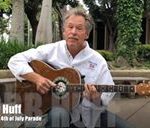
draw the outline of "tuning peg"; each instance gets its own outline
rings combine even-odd
[[[143,80],[142,83],[145,83],[145,80]]]

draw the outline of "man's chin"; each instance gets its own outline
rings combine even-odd
[[[67,44],[77,44],[77,40],[73,39],[69,39],[67,42],[69,43]]]
[[[79,40],[76,38],[68,38],[68,41],[74,41],[72,42],[76,41],[75,42]]]
[[[67,42],[67,45],[71,48],[76,48],[77,46],[77,42]]]

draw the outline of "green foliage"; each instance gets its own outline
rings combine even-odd
[[[62,8],[66,5],[70,5],[72,7],[76,7],[77,6],[79,2],[76,0],[54,0],[53,3],[53,7],[56,7],[58,4],[60,8]]]
[[[106,60],[107,61],[113,61],[114,60],[114,56],[112,52],[104,50],[97,50],[97,52],[101,54]]]
[[[4,18],[3,15],[3,14],[7,14],[6,15],[10,12],[11,6],[11,0],[0,0],[0,40],[4,40],[3,33],[5,33],[3,32],[8,33],[8,29],[7,26],[8,28],[8,23],[9,19],[8,18]]]
[[[5,12],[10,11],[11,5],[11,0],[0,0],[0,10],[4,10]]]
[[[138,48],[137,53],[137,57],[139,61],[150,61],[150,44],[146,44],[144,45],[140,45]]]
[[[117,17],[118,32],[117,41],[117,56],[121,56],[125,58],[131,66],[133,66],[133,62],[137,55],[137,46],[139,43],[139,39],[141,35],[141,30],[142,32],[141,26],[143,10],[143,0],[117,0],[117,3],[118,5],[116,17]]]
[[[146,11],[150,11],[150,0],[144,0],[145,4],[144,2],[145,8],[144,6],[145,10]]]
[[[0,17],[0,36],[1,34],[0,40],[3,40],[3,34],[4,32],[8,33],[7,26],[8,28],[8,19],[6,19],[2,17]]]
[[[25,51],[26,50],[32,47],[35,47],[33,46],[29,46],[22,44],[24,43],[14,42],[7,42],[7,43],[3,41],[4,42],[0,42],[0,69],[7,69],[7,64],[10,58],[10,57],[19,52]]]

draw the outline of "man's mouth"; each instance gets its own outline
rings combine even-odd
[[[76,37],[70,37],[67,39],[78,40],[78,38]]]

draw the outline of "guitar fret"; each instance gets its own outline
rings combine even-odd
[[[118,85],[119,89],[119,92],[123,92],[124,90],[122,85]]]
[[[83,87],[79,85],[78,87],[77,85],[76,91],[80,91],[79,92],[83,91]]]
[[[114,88],[113,85],[108,85],[108,92],[114,92]]]
[[[128,93],[129,91],[130,84],[128,87],[128,85],[124,85],[124,93]]]
[[[68,85],[67,87],[67,91],[80,92],[82,92],[84,90],[84,86],[80,85],[70,85],[72,86]]]
[[[101,90],[101,86],[97,85],[95,87],[97,91],[101,92],[102,88]]]
[[[119,90],[117,85],[112,86],[114,87],[114,92],[118,92],[118,90]]]
[[[98,85],[95,86],[95,87],[97,91],[101,92],[102,91],[102,87]]]
[[[100,91],[103,92],[107,92],[107,87],[103,85],[101,85],[101,87]]]
[[[135,91],[134,86],[130,85],[95,85],[95,86],[97,90],[97,91],[102,92],[116,92],[125,93],[134,92]],[[67,87],[67,91],[80,92],[84,91],[84,86],[82,85],[68,85]]]
[[[118,85],[98,85],[100,86],[95,86],[98,91],[103,92],[122,92],[123,91],[123,87]]]

